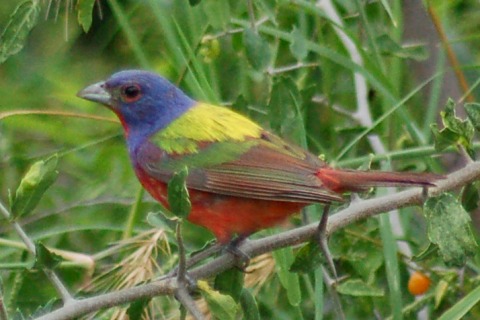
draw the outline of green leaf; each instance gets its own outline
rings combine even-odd
[[[247,99],[246,100],[243,94],[239,94],[236,99],[233,103],[232,105],[232,109],[246,116],[249,116],[250,112],[249,108],[249,103]]]
[[[464,106],[466,113],[472,124],[477,131],[480,131],[480,104],[478,103],[466,103]]]
[[[158,212],[149,212],[146,219],[147,223],[151,226],[155,228],[162,229],[168,229],[171,231],[175,230],[177,221],[178,219],[175,217],[170,217],[172,216],[171,212],[169,216],[168,216],[162,211]]]
[[[139,299],[131,303],[127,310],[127,314],[129,319],[142,319],[142,314],[144,314],[145,308],[147,308],[150,301],[150,299]]]
[[[428,51],[423,44],[417,44],[409,46],[402,46],[396,42],[387,34],[383,34],[378,37],[376,41],[381,53],[385,55],[390,55],[401,58],[406,59],[412,59],[418,61],[426,60],[429,55]]]
[[[239,270],[235,268],[231,268],[217,275],[215,279],[214,288],[224,294],[230,295],[234,300],[238,302],[242,293],[244,282],[244,273]]]
[[[82,27],[84,31],[84,32],[88,32],[91,26],[92,22],[92,13],[94,6],[96,0],[78,0],[77,5],[77,18],[78,22]]]
[[[190,7],[191,6],[195,6],[199,4],[202,0],[189,0]]]
[[[445,280],[446,279],[441,279],[435,287],[434,294],[434,302],[435,309],[437,309],[447,295],[450,285],[449,281]]]
[[[240,298],[240,302],[243,312],[243,319],[256,320],[261,320],[260,315],[257,303],[255,298],[249,289],[243,288]]]
[[[215,29],[221,29],[226,30],[230,22],[231,15],[230,10],[230,5],[228,1],[205,1],[203,4],[203,10],[205,15],[208,19],[209,24]]]
[[[183,169],[175,173],[171,179],[168,184],[168,188],[167,192],[168,202],[170,206],[170,211],[178,217],[182,218],[186,218],[189,214],[191,210],[191,202],[190,202],[188,190],[186,186],[186,179],[188,175],[188,168],[184,167]]]
[[[48,314],[52,312],[60,302],[58,298],[54,298],[49,300],[46,304],[38,306],[36,310],[32,313],[28,319],[35,319]]]
[[[27,36],[36,24],[37,24],[40,10],[39,1],[24,1],[18,5],[12,14],[0,38],[0,64],[7,60],[10,56],[19,52],[24,46]]]
[[[457,320],[464,319],[464,316],[474,307],[480,302],[480,286],[478,286],[449,309],[438,318],[440,320]]]
[[[440,112],[442,119],[443,125],[447,128],[460,135],[465,136],[469,136],[467,137],[473,136],[473,126],[469,121],[458,118],[455,111],[455,103],[452,99],[448,99],[447,104],[444,111]]]
[[[395,20],[394,15],[391,8],[389,3],[388,0],[381,0],[382,5],[387,13],[394,26],[397,27],[397,22]]]
[[[206,281],[198,281],[197,286],[202,296],[206,301],[213,316],[219,319],[234,320],[239,309],[237,304],[231,296],[222,294],[219,292],[211,288]]]
[[[430,242],[429,243],[426,248],[412,258],[413,259],[411,260],[416,262],[425,260],[431,257],[438,252],[438,246]]]
[[[337,286],[337,292],[341,294],[353,296],[358,296],[379,297],[383,297],[385,293],[382,289],[371,286],[359,279],[351,279],[344,282]]]
[[[277,272],[280,282],[285,290],[286,291],[289,302],[292,306],[298,306],[301,301],[301,292],[300,288],[299,275],[295,273],[289,272],[290,267],[294,261],[294,257],[292,248],[288,247],[283,249],[277,250],[272,253],[274,257],[276,262]]]
[[[11,320],[27,320],[27,316],[26,318],[21,311],[17,309],[13,315],[13,317],[11,317]]]
[[[35,248],[36,252],[34,268],[37,269],[44,269],[42,268],[50,269],[54,269],[63,259],[62,257],[48,250],[41,242],[37,242],[36,244],[35,242]]]
[[[304,35],[301,30],[295,27],[294,27],[291,33],[293,40],[290,44],[289,48],[291,52],[296,59],[300,61],[305,59],[307,56],[308,52],[307,41]]]
[[[474,128],[470,119],[463,120],[457,117],[455,111],[455,104],[453,100],[449,99],[445,107],[445,110],[440,113],[444,127],[442,130],[438,130],[436,125],[431,125],[431,126],[435,141],[435,150],[440,151],[451,145],[456,146],[460,145],[464,147],[473,159],[474,155],[472,142],[474,134]]]
[[[445,128],[441,130],[438,129],[438,125],[436,124],[431,124],[430,127],[432,131],[434,138],[434,146],[436,151],[441,151],[451,146],[456,146],[456,142],[458,141],[459,137],[460,136],[456,133],[447,128]]]
[[[304,139],[305,135],[303,120],[296,107],[302,103],[300,92],[298,91],[296,83],[289,77],[277,77],[274,81],[270,95],[270,100],[268,105],[270,125],[273,130],[281,136],[289,137],[290,141],[302,144],[302,139]]]
[[[47,159],[36,162],[30,168],[25,175],[16,191],[15,196],[11,203],[12,218],[14,219],[27,214],[34,210],[37,205],[46,191],[53,183],[56,179],[58,175],[56,168],[59,156],[55,155]]]
[[[268,42],[264,40],[261,36],[252,29],[249,28],[244,30],[244,37],[243,41],[245,46],[246,54],[247,59],[253,68],[259,71],[262,71],[266,69],[270,63],[271,57],[271,53],[270,48]]]
[[[305,273],[311,272],[311,271],[316,269],[324,260],[320,253],[321,251],[316,241],[311,241],[303,246],[296,254],[295,259],[290,268],[290,272]]]
[[[429,198],[424,205],[424,214],[428,223],[428,227],[427,234],[430,241],[438,246],[443,260],[447,265],[460,266],[464,265],[467,258],[475,254],[478,246],[472,233],[470,226],[470,217],[461,205],[453,195],[446,193],[437,197]]]
[[[463,188],[462,193],[461,201],[462,205],[465,209],[467,212],[471,212],[475,210],[479,207],[480,198],[478,186],[478,182],[474,182],[467,185]]]

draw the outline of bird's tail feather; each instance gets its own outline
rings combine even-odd
[[[371,187],[381,186],[388,187],[397,187],[418,186],[422,187],[435,186],[435,181],[440,180],[445,178],[445,176],[431,173],[392,172],[380,171],[363,171],[336,169],[325,167],[318,170],[317,177],[321,180],[325,187],[336,192],[355,191],[363,191]]]

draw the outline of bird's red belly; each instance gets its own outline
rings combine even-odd
[[[227,196],[194,190],[189,190],[192,209],[188,219],[192,223],[203,226],[213,232],[219,242],[226,243],[230,241],[235,234],[243,235],[247,235],[259,230],[273,226],[282,222],[289,216],[297,212],[307,204],[302,203],[288,202],[280,202]],[[139,179],[146,190],[158,201],[168,208],[167,195],[167,188],[166,184],[150,177],[142,170],[137,169],[136,172]]]

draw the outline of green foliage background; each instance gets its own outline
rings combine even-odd
[[[86,255],[95,263],[93,267],[76,256],[57,269],[67,286],[80,294],[113,290],[127,271],[117,266],[144,244],[125,240],[152,229],[152,225],[164,227],[167,233],[153,259],[166,272],[177,262],[166,247],[176,250],[174,236],[166,222],[148,213],[162,210],[141,189],[131,169],[119,124],[106,120],[115,118],[107,109],[77,98],[75,93],[89,83],[107,78],[113,72],[128,68],[152,69],[171,80],[196,99],[228,106],[252,118],[286,139],[308,148],[334,165],[355,168],[379,165],[362,127],[352,118],[357,102],[353,74],[358,73],[367,79],[369,90],[368,100],[374,121],[397,107],[396,111],[370,129],[379,136],[388,150],[394,170],[442,171],[442,165],[433,157],[435,153],[430,126],[446,101],[441,101],[441,82],[445,74],[441,65],[432,76],[428,89],[415,79],[412,62],[426,59],[433,53],[421,45],[405,46],[402,42],[403,20],[402,1],[338,1],[334,3],[344,25],[343,29],[360,51],[364,64],[359,66],[352,61],[334,29],[335,25],[314,2],[301,0],[214,1],[204,0],[193,6],[186,0],[97,1],[91,13],[92,1],[26,1],[38,14],[24,40],[22,50],[10,57],[4,43],[13,36],[4,33],[1,53],[6,60],[0,67],[0,198],[6,204],[32,162],[58,154],[58,178],[33,212],[19,220],[29,235],[49,247]],[[369,219],[335,234],[330,241],[340,274],[361,281],[361,285],[340,287],[340,302],[348,319],[370,318],[374,310],[383,317],[413,318],[422,305],[435,318],[457,303],[459,295],[467,293],[478,285],[478,255],[468,260],[464,282],[459,280],[458,269],[446,267],[436,255],[418,263],[433,279],[433,289],[418,302],[406,291],[408,265],[384,252],[398,252],[395,243],[386,241],[385,233],[392,235],[387,220]],[[321,273],[315,264],[309,272],[294,276],[287,270],[297,249],[275,254],[278,272],[269,274],[265,285],[256,284],[254,293],[262,319],[331,319],[336,317],[335,304],[321,282]],[[8,311],[30,315],[56,297],[55,292],[41,272],[30,270],[34,259],[25,253],[7,220],[0,223],[0,265],[4,286],[3,294]],[[461,70],[466,72],[475,98],[478,75],[478,3],[474,1],[429,1],[458,52]],[[427,246],[426,225],[419,210],[407,209],[401,213],[406,239],[416,254]],[[184,228],[187,251],[200,249],[213,236],[188,223]],[[148,311],[151,316],[177,317],[178,304],[172,298],[156,298]],[[6,28],[18,3],[3,0],[0,4],[0,26]],[[392,287],[385,268],[396,263],[400,287]],[[301,218],[316,222],[322,209],[314,206]],[[479,318],[479,307],[470,310],[469,319]],[[303,223],[298,215],[292,219],[290,228]],[[98,280],[91,281],[113,266],[117,268]],[[105,278],[112,279],[113,286],[100,286]],[[97,316],[104,318],[114,317],[111,310]],[[27,110],[40,110],[51,114],[33,114]],[[63,113],[91,115],[84,118]],[[124,245],[109,247],[123,239]],[[445,57],[440,44],[436,49]]]

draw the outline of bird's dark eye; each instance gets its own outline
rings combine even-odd
[[[135,84],[130,84],[122,87],[121,92],[122,97],[124,101],[128,103],[137,101],[142,95],[141,89],[139,85]]]

